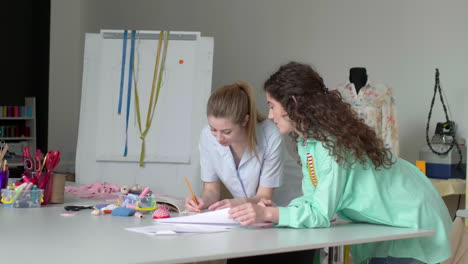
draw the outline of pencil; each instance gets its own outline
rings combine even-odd
[[[4,157],[7,152],[8,148],[8,144],[6,144],[2,147],[4,148],[0,148],[1,151],[0,156],[0,160],[3,160]]]
[[[198,201],[195,195],[194,194],[190,184],[187,178],[185,176],[184,179],[189,190],[192,198],[194,202],[198,205]]]

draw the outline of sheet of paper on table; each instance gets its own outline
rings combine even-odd
[[[155,224],[151,226],[128,228],[125,230],[152,235],[167,235],[190,234],[210,233],[219,232],[225,232],[242,226],[239,223],[229,218],[228,213],[229,208],[219,210],[184,216],[160,219],[155,219]],[[258,228],[272,227],[272,223],[258,223],[252,226]]]

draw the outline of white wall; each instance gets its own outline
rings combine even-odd
[[[68,154],[69,161],[73,161],[73,152],[76,148],[76,143],[84,32],[97,32],[101,29],[122,29],[200,31],[205,36],[214,36],[215,42],[213,88],[241,79],[251,82],[255,86],[261,110],[266,113],[267,109],[262,88],[263,81],[281,65],[293,59],[312,64],[322,75],[330,88],[347,81],[349,68],[355,66],[367,67],[370,79],[381,81],[393,87],[397,101],[400,134],[401,156],[413,162],[418,158],[418,151],[425,143],[425,127],[434,84],[434,70],[437,66],[441,72],[441,82],[454,120],[459,123],[459,135],[467,139],[468,133],[467,119],[468,109],[464,103],[468,101],[465,77],[468,67],[468,37],[466,33],[468,1],[462,0],[439,1],[433,0],[400,0],[388,1],[354,0],[350,1],[304,0],[197,0],[125,1],[108,0],[92,1],[52,0],[51,41],[49,148],[61,148]],[[431,132],[437,121],[445,121],[438,101],[433,114]]]

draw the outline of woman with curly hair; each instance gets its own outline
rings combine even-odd
[[[231,217],[243,225],[250,225],[256,222],[268,221],[284,227],[303,228],[329,227],[331,219],[336,215],[347,220],[402,227],[410,227],[436,231],[436,236],[374,243],[351,246],[354,263],[362,263],[370,259],[372,263],[438,263],[450,257],[449,233],[451,229],[451,220],[447,209],[438,192],[424,174],[417,168],[405,160],[393,156],[373,130],[365,124],[342,98],[337,91],[328,91],[321,77],[308,65],[292,62],[283,66],[266,81],[264,87],[270,109],[269,118],[273,120],[281,134],[289,134],[296,139],[298,152],[302,165],[303,178],[302,187],[304,195],[294,200],[286,207],[278,207],[270,200],[263,200],[256,204],[245,204],[232,208],[229,212]]]

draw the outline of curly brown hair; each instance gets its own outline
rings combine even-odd
[[[291,62],[284,65],[265,82],[264,89],[270,96],[280,103],[287,113],[299,134],[306,138],[311,138],[321,141],[335,159],[340,164],[357,161],[362,164],[366,165],[369,158],[376,169],[383,167],[388,169],[394,162],[390,151],[384,147],[383,141],[376,135],[375,131],[362,121],[348,103],[344,101],[338,91],[328,91],[321,76],[308,65],[295,62]],[[298,135],[292,132],[293,137],[297,139]],[[353,155],[355,159],[348,159]]]

